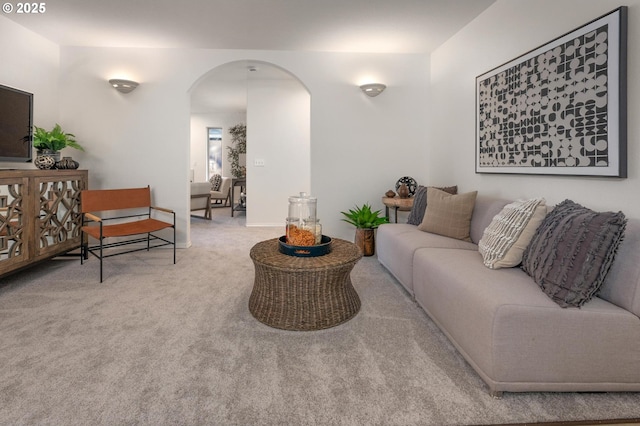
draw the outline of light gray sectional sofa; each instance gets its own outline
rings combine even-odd
[[[386,267],[447,336],[454,345],[487,384],[492,395],[499,396],[504,392],[547,391],[640,391],[640,220],[628,219],[624,239],[599,294],[579,308],[562,308],[545,294],[529,275],[520,268],[489,269],[485,266],[477,245],[485,229],[509,201],[477,196],[472,215],[470,233],[472,243],[422,231],[410,224],[387,224],[380,226],[377,232],[377,254],[379,262]]]

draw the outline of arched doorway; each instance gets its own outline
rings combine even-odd
[[[231,167],[226,154],[231,138],[227,129],[239,123],[247,124],[246,185],[247,199],[246,226],[283,226],[286,213],[288,196],[310,190],[310,94],[299,79],[289,72],[271,63],[249,60],[228,62],[211,70],[201,77],[191,90],[191,165],[194,182],[206,180],[207,160],[206,129],[213,127],[222,128],[222,147],[223,153],[222,174],[231,177]]]

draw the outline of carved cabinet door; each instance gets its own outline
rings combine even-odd
[[[28,259],[30,247],[29,246],[28,212],[30,211],[28,192],[29,193],[28,178],[15,176],[17,177],[0,177],[0,275],[4,272],[12,269],[17,265],[24,262]]]
[[[35,257],[48,256],[76,247],[80,244],[81,233],[80,193],[85,187],[85,181],[79,176],[41,177],[34,179],[37,204],[36,209],[36,223],[35,230],[36,236]]]

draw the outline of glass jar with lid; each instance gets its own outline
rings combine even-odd
[[[304,192],[300,192],[299,195],[289,197],[288,216],[286,222],[286,239],[288,244],[300,246],[308,246],[317,244],[316,241],[317,230],[319,223],[316,216],[317,208],[317,199]]]

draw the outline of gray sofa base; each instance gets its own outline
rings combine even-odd
[[[561,308],[544,294],[534,282],[519,269],[490,270],[483,266],[480,253],[467,250],[456,250],[455,256],[449,249],[421,249],[415,254],[414,279],[416,301],[435,322],[488,385],[492,393],[507,391],[640,391],[640,319],[633,314],[607,301],[596,298],[581,308]]]

